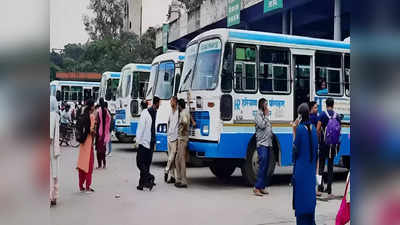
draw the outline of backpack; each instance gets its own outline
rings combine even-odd
[[[90,116],[89,118],[86,114],[82,114],[80,115],[79,115],[76,127],[76,131],[75,136],[76,136],[76,140],[81,143],[84,143],[90,131]]]
[[[337,119],[337,115],[335,111],[333,115],[334,116],[330,116],[328,112],[326,110],[325,113],[329,119],[328,123],[325,129],[325,133],[324,138],[326,144],[329,145],[334,145],[339,144],[339,143],[341,128],[340,122]]]

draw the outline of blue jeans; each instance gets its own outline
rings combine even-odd
[[[306,215],[301,215],[296,217],[296,225],[315,225],[315,214],[304,214]]]
[[[108,153],[109,155],[112,151],[112,143],[111,139],[108,143]]]
[[[260,189],[264,189],[268,184],[268,178],[267,174],[268,170],[269,154],[269,152],[270,148],[265,146],[261,146],[257,148],[258,158],[259,170],[257,176],[257,180],[255,186],[255,188]]]

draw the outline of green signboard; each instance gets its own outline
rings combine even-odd
[[[264,13],[266,13],[276,9],[283,8],[283,0],[264,0]]]
[[[163,49],[163,53],[167,52],[168,48],[168,38],[169,24],[163,24],[162,31],[162,41]]]
[[[240,23],[240,8],[241,0],[228,0],[227,17],[227,26],[229,27]]]

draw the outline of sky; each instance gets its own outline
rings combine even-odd
[[[91,16],[93,14],[86,8],[89,4],[89,0],[50,0],[50,48],[62,48],[69,43],[84,43],[90,38],[84,29],[82,18],[84,14]],[[168,10],[168,7],[170,0],[143,0],[143,33],[151,26],[161,25],[165,21]]]

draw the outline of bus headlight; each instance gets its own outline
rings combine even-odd
[[[208,136],[209,134],[209,126],[207,125],[203,125],[201,130],[201,134],[204,136]]]

